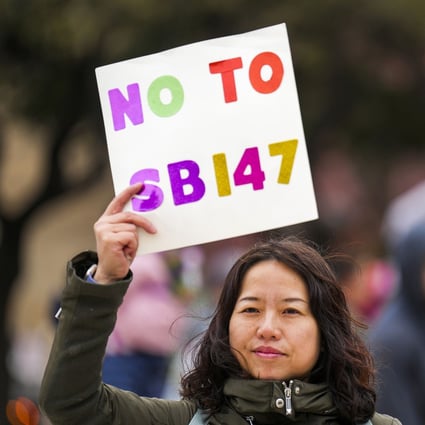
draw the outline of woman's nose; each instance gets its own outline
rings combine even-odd
[[[265,314],[261,319],[257,331],[257,337],[264,339],[281,339],[282,333],[279,322],[278,318],[273,314]]]

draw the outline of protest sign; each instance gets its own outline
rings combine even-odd
[[[143,181],[146,187],[128,204],[127,209],[146,215],[158,229],[157,235],[141,234],[140,253],[163,251],[268,230],[315,219],[318,217],[288,38],[285,23],[238,35],[209,40],[97,68],[96,72],[115,192],[119,192],[132,183]]]

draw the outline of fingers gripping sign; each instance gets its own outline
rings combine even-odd
[[[139,242],[138,237],[138,229],[140,228],[151,234],[156,233],[156,229],[152,223],[144,217],[135,213],[122,211],[129,200],[142,189],[143,183],[138,183],[128,187],[116,196],[107,207],[102,216],[98,219],[94,225],[94,231],[96,239],[97,250],[99,261],[95,276],[96,281],[104,284],[111,283],[126,276],[129,270],[131,264],[136,254]]]

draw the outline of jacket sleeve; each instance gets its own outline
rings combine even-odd
[[[39,397],[40,406],[53,425],[132,425],[139,423],[146,425],[168,424],[173,425],[187,425],[194,414],[196,409],[193,403],[182,401],[141,398],[136,394],[101,383],[102,362],[108,337],[112,330],[116,319],[116,313],[131,280],[131,273],[123,280],[110,285],[98,285],[88,283],[82,279],[87,268],[97,260],[96,255],[90,251],[77,256],[67,264],[67,283],[62,295],[61,310],[55,336],[41,386]]]

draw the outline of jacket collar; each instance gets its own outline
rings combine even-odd
[[[269,424],[303,422],[309,417],[309,423],[321,424],[336,418],[336,411],[331,394],[327,386],[323,384],[312,384],[297,380],[289,382],[230,378],[225,382],[224,393],[229,406],[245,418],[252,418],[254,424]],[[316,417],[316,421],[311,421],[312,415]],[[281,421],[284,417],[288,421]]]

